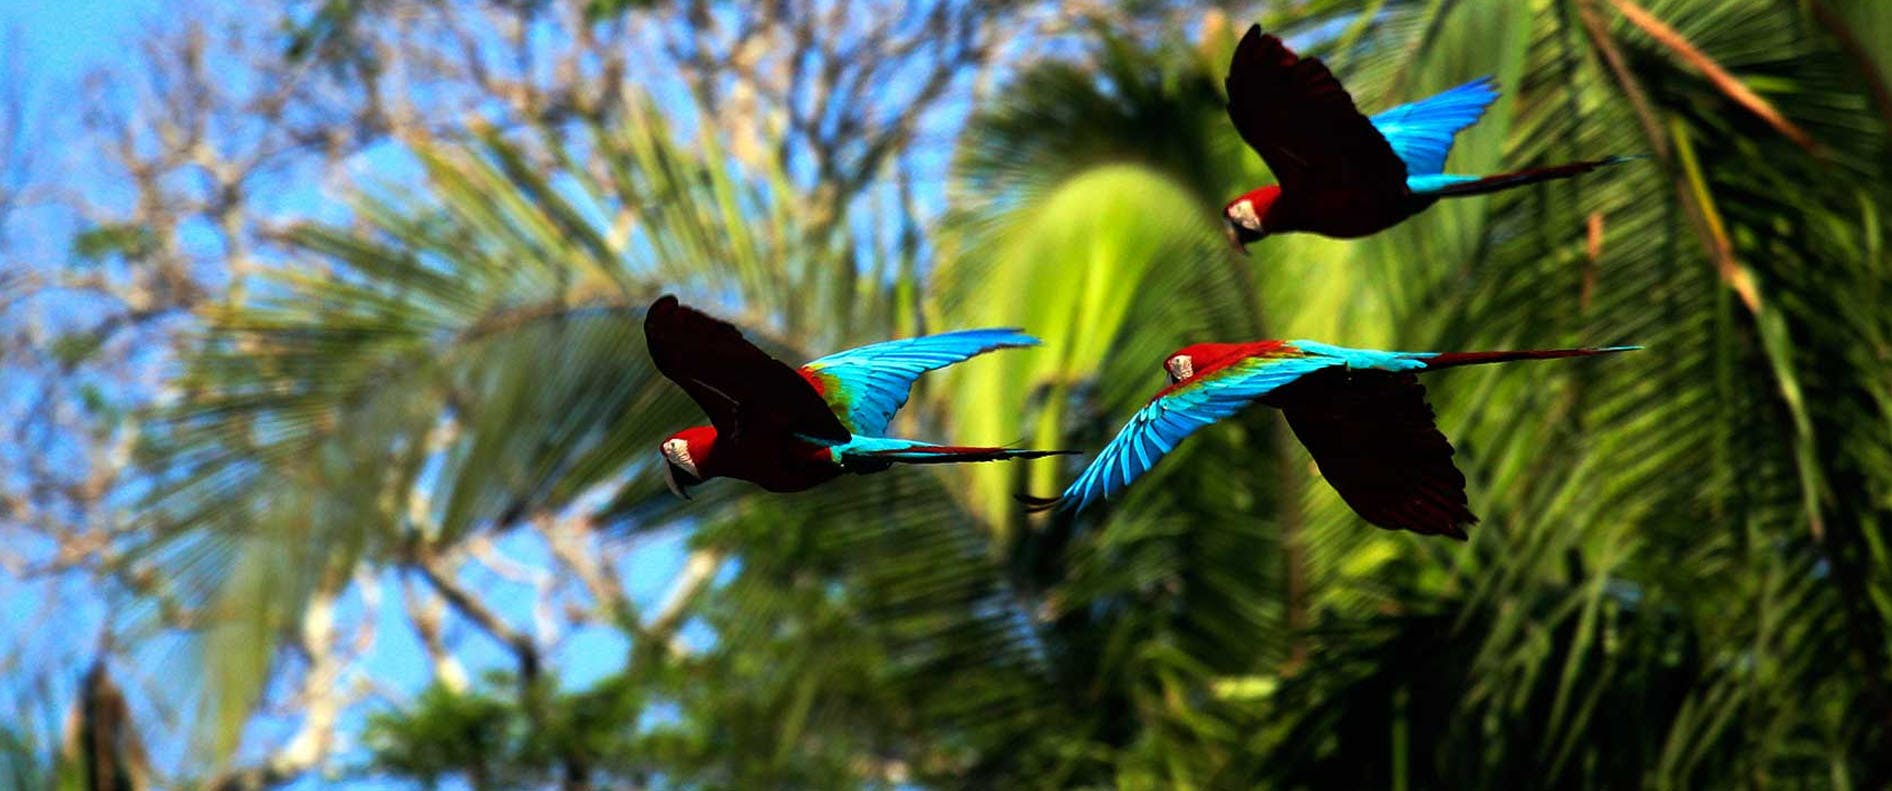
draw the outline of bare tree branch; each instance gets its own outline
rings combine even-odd
[[[538,645],[530,635],[517,629],[496,613],[479,597],[458,582],[450,565],[437,555],[434,549],[423,542],[414,550],[410,563],[450,607],[486,632],[514,654],[518,667],[522,684],[528,684],[538,679],[542,666],[542,657]]]

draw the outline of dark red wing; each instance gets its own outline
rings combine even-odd
[[[1463,527],[1478,522],[1468,507],[1464,476],[1453,464],[1454,449],[1437,427],[1422,385],[1414,374],[1332,369],[1311,374],[1278,390],[1267,400],[1283,409],[1293,431],[1313,457],[1326,480],[1363,519],[1380,527],[1465,538]]]
[[[1318,58],[1300,58],[1273,35],[1264,35],[1258,25],[1251,27],[1236,48],[1225,83],[1230,117],[1239,134],[1266,162],[1285,192],[1338,189],[1404,192],[1408,170],[1387,141],[1355,105],[1351,96]]]
[[[745,339],[735,326],[679,303],[674,296],[664,295],[649,307],[645,321],[646,340],[657,370],[683,388],[708,415],[721,441],[740,442],[744,431],[798,434],[842,443],[852,437],[820,395],[794,368],[776,359]]]

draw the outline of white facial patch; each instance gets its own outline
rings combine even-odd
[[[678,438],[672,438],[664,442],[661,446],[661,450],[667,461],[685,470],[693,476],[701,477],[688,449],[688,444],[685,440]]]
[[[1261,223],[1251,200],[1240,200],[1230,206],[1227,213],[1230,218],[1248,230],[1255,231],[1261,230]]]
[[[1165,366],[1173,379],[1178,382],[1186,380],[1193,376],[1193,362],[1191,357],[1187,355],[1177,355],[1166,361]]]

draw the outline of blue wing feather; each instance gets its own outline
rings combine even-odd
[[[826,356],[804,365],[802,369],[821,382],[825,397],[850,430],[857,434],[877,435],[884,432],[895,413],[907,402],[912,385],[920,375],[995,349],[1034,346],[1041,341],[1010,328],[966,330],[878,343]]]
[[[1484,77],[1418,101],[1392,108],[1373,116],[1370,120],[1406,165],[1410,177],[1421,177],[1441,174],[1457,133],[1476,122],[1498,96],[1495,79]]]
[[[1190,385],[1164,394],[1143,407],[1063,493],[1061,508],[1078,511],[1123,491],[1196,430],[1230,416],[1279,387],[1313,371],[1346,363],[1342,357],[1322,356],[1278,358],[1253,358],[1204,376]]]

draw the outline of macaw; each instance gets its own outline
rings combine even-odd
[[[1456,134],[1476,122],[1498,95],[1493,79],[1481,78],[1420,101],[1392,108],[1368,119],[1357,109],[1350,95],[1318,58],[1302,58],[1257,25],[1251,27],[1235,49],[1226,83],[1229,116],[1242,139],[1263,158],[1279,184],[1246,192],[1223,207],[1225,231],[1237,250],[1272,233],[1308,232],[1336,238],[1359,238],[1385,230],[1430,207],[1441,198],[1477,195],[1579,174],[1639,157],[1617,156],[1486,176],[1446,174],[1443,168]]]
[[[1034,346],[1040,341],[1011,328],[971,330],[883,342],[823,357],[794,369],[747,341],[735,326],[680,304],[674,296],[664,295],[649,307],[645,321],[646,342],[658,371],[679,385],[707,414],[711,424],[681,430],[659,444],[668,487],[679,497],[688,498],[687,488],[719,476],[745,480],[775,492],[803,491],[847,473],[880,473],[896,463],[917,464],[971,462],[1040,457],[1073,452],[940,445],[881,436],[919,375],[995,349]]]
[[[1171,382],[1134,416],[1059,498],[1020,497],[1032,511],[1057,510],[1076,512],[1123,491],[1193,432],[1258,402],[1282,410],[1296,436],[1309,451],[1325,479],[1361,518],[1378,527],[1465,539],[1463,527],[1478,522],[1469,509],[1464,476],[1452,463],[1453,448],[1440,431],[1415,373],[1453,367],[1518,360],[1585,356],[1638,349],[1633,346],[1550,350],[1444,353],[1383,351],[1345,348],[1309,341],[1264,340],[1246,343],[1204,343],[1183,348],[1164,361]]]

